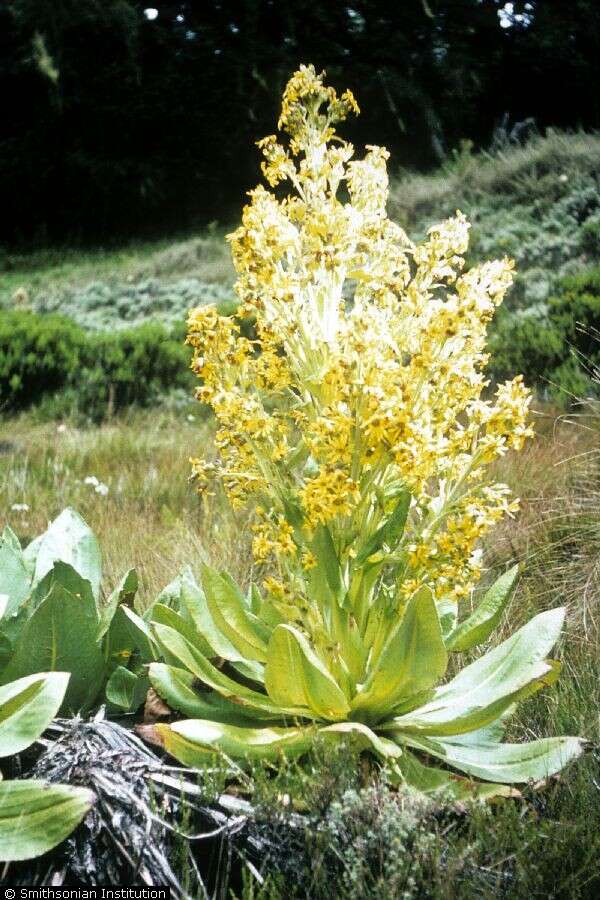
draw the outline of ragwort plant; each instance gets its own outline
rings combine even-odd
[[[154,634],[166,661],[150,666],[150,682],[166,701],[192,718],[148,727],[145,733],[186,764],[200,764],[214,750],[239,759],[304,753],[318,735],[335,741],[352,738],[386,762],[392,777],[431,794],[459,797],[512,793],[508,785],[552,775],[582,751],[582,741],[574,737],[549,738],[525,744],[502,743],[504,719],[516,703],[557,678],[559,664],[546,659],[561,632],[564,610],[547,611],[439,687],[451,655],[485,642],[500,619],[517,572],[503,574],[468,618],[457,614],[461,603],[470,597],[481,575],[479,540],[503,516],[517,509],[505,485],[491,482],[486,470],[497,457],[520,448],[532,432],[526,421],[530,397],[520,377],[499,386],[493,399],[483,399],[486,328],[512,281],[512,263],[505,258],[462,271],[469,227],[461,213],[432,229],[419,246],[386,216],[388,151],[369,146],[363,160],[353,160],[353,146],[337,137],[334,126],[359,109],[350,91],[339,97],[311,67],[301,67],[286,86],[279,127],[290,136],[287,150],[273,135],[260,141],[265,179],[273,189],[286,181],[294,191],[284,196],[260,186],[250,193],[240,229],[230,236],[241,304],[236,318],[219,316],[214,306],[198,307],[188,319],[200,400],[212,407],[218,424],[216,461],[193,460],[193,470],[202,492],[215,482],[222,484],[233,508],[256,505],[253,554],[267,577],[245,597],[229,576],[204,567],[202,588],[189,577],[181,586],[182,615],[171,611],[155,622]],[[240,336],[238,319],[255,317],[256,340]]]

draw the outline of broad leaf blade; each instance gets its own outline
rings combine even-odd
[[[76,712],[89,708],[101,689],[104,670],[104,658],[96,637],[98,625],[96,606],[87,581],[80,580],[80,592],[75,594],[57,579],[53,583],[50,591],[24,626],[16,642],[13,656],[2,674],[2,683],[37,672],[66,671],[72,673],[62,708],[65,712]]]
[[[37,551],[33,581],[35,587],[52,568],[57,560],[70,565],[83,578],[88,580],[91,584],[95,600],[98,601],[101,581],[101,559],[100,550],[96,537],[81,517],[72,508],[67,508],[52,522],[40,541]]]
[[[446,647],[452,651],[463,651],[473,648],[486,640],[499,623],[503,612],[512,593],[518,574],[518,565],[514,567],[499,577],[486,593],[476,609],[468,618],[454,629],[446,640]]]
[[[215,691],[199,690],[198,681],[192,673],[183,669],[161,663],[153,663],[149,669],[150,683],[158,695],[173,709],[181,713],[187,718],[197,718],[237,725],[247,724],[249,720],[281,718],[279,714],[257,713],[246,709],[238,704],[225,698]]]
[[[267,664],[265,670],[265,686],[270,697],[277,704],[283,706],[307,706],[318,717],[333,721],[345,718],[350,708],[347,698],[331,674],[312,648],[305,636],[291,625],[279,625],[274,629],[269,646]]]
[[[447,665],[447,656],[431,591],[425,586],[409,600],[404,616],[387,641],[373,670],[366,681],[364,688],[352,701],[352,710],[363,711],[370,717],[377,718],[389,711],[404,700],[428,690],[444,675]]]
[[[327,737],[332,736],[340,737],[348,736],[357,741],[361,749],[374,751],[382,759],[398,758],[402,753],[402,749],[395,742],[376,734],[367,726],[359,722],[342,722],[320,728],[319,735]]]
[[[399,778],[395,779],[392,771],[392,780],[405,784],[433,799],[439,801],[463,802],[470,801],[482,801],[500,797],[516,797],[520,796],[518,791],[503,784],[477,782],[434,766],[424,765],[414,755],[404,748],[401,758],[397,761],[396,766]]]
[[[412,735],[406,737],[406,743],[442,760],[449,765],[481,779],[508,784],[542,780],[560,771],[572,760],[580,756],[585,747],[585,740],[573,737],[560,737],[546,738],[522,744],[482,743],[467,744],[446,739]]]
[[[156,635],[161,645],[199,680],[223,696],[232,699],[238,704],[259,715],[266,713],[280,716],[295,715],[310,717],[309,709],[291,708],[283,709],[276,705],[270,698],[239,683],[223,673],[206,658],[178,632],[168,626],[156,624],[155,629]]]
[[[13,681],[0,687],[0,757],[10,756],[20,752],[33,743],[42,733],[56,715],[62,703],[69,680],[69,674],[64,672],[34,674]]]
[[[213,753],[221,753],[230,758],[239,759],[278,759],[283,752],[287,755],[298,755],[307,751],[314,739],[315,731],[313,726],[282,728],[274,727],[256,728],[236,726],[202,720],[184,720],[168,725],[156,725],[155,729],[161,744],[168,752],[185,765],[194,766],[203,766]]]
[[[381,549],[385,544],[392,548],[397,544],[403,534],[410,508],[411,498],[410,492],[404,491],[390,516],[376,531],[356,559],[356,563],[360,565],[369,557]]]
[[[267,648],[271,630],[246,607],[245,599],[233,581],[228,575],[215,572],[207,566],[203,566],[202,573],[203,586],[212,618],[216,626],[245,659],[265,662],[267,657]]]
[[[109,628],[118,606],[121,603],[128,604],[132,604],[134,598],[139,586],[138,576],[136,570],[132,568],[125,574],[111,594],[108,600],[100,609],[100,620],[97,635],[98,641],[105,635]]]
[[[50,850],[66,838],[80,822],[94,803],[95,797],[91,791],[83,788],[31,780],[0,782],[0,862],[25,860],[36,857]]]
[[[0,540],[0,594],[6,595],[7,599],[5,613],[7,617],[15,614],[29,595],[31,588],[31,578],[24,561],[22,553],[19,546],[18,552],[10,533],[6,529]]]
[[[220,630],[215,623],[209,608],[206,596],[202,588],[198,585],[191,575],[182,581],[181,598],[183,604],[196,628],[198,633],[213,650],[206,656],[217,656],[232,662],[245,662],[245,657]]]
[[[122,666],[118,666],[112,673],[106,685],[106,697],[109,702],[121,709],[128,710],[132,707],[136,695],[136,691],[139,681],[139,677],[133,672]]]
[[[545,679],[553,674],[553,666],[544,659],[559,638],[564,618],[564,608],[539,614],[507,640],[465,668],[451,681],[437,690],[430,702],[385,724],[386,729],[436,735],[453,735],[475,730],[483,727],[496,719],[523,695],[527,695],[537,686],[543,686]]]

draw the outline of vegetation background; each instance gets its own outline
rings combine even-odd
[[[212,440],[212,424],[193,399],[182,324],[189,306],[214,301],[223,312],[234,308],[233,273],[224,236],[239,217],[244,192],[258,181],[257,139],[273,131],[282,87],[300,61],[326,68],[337,88],[352,87],[364,112],[347,130],[355,144],[384,143],[392,152],[391,212],[415,238],[459,206],[473,222],[470,262],[507,253],[517,259],[518,279],[491,334],[491,374],[501,379],[521,370],[536,391],[536,441],[524,453],[503,459],[500,474],[523,500],[520,516],[497,531],[484,550],[490,576],[519,560],[524,574],[505,623],[505,636],[536,612],[567,602],[568,625],[560,653],[564,668],[557,690],[530,699],[512,728],[516,738],[558,733],[582,734],[597,743],[599,702],[600,498],[598,381],[600,312],[600,6],[592,0],[422,0],[313,3],[283,0],[139,3],[128,0],[6,0],[0,6],[0,195],[4,215],[0,221],[0,513],[25,544],[68,504],[78,509],[99,536],[110,584],[132,565],[141,573],[141,604],[151,601],[186,562],[196,568],[204,558],[246,584],[251,577],[250,524],[230,517],[218,497],[202,503],[188,483],[188,457]],[[256,784],[267,828],[282,827],[281,797],[289,793],[322,829],[317,834],[277,836],[283,850],[264,889],[247,886],[246,897],[330,896],[333,876],[341,897],[596,897],[600,886],[598,760],[592,752],[543,792],[467,816],[403,808],[382,786],[365,789],[359,769],[346,761],[315,762],[309,778],[290,771]]]

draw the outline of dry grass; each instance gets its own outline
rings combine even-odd
[[[189,482],[189,456],[196,454],[210,441],[210,426],[197,420],[190,423],[184,415],[136,413],[127,418],[92,429],[80,429],[71,425],[33,424],[25,417],[5,423],[0,468],[0,520],[7,521],[25,543],[35,536],[67,505],[78,510],[98,536],[104,558],[105,586],[108,590],[129,567],[135,566],[141,579],[141,601],[150,599],[173,578],[185,563],[195,568],[204,558],[245,580],[250,569],[247,528],[242,518],[233,519],[225,505],[217,498],[202,502]],[[102,497],[84,479],[92,475],[108,486],[108,494]],[[24,503],[29,506],[29,512],[12,511],[11,506]]]

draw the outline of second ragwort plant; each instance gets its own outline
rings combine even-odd
[[[550,776],[581,752],[583,741],[574,737],[549,738],[522,744],[502,743],[503,722],[516,703],[557,678],[559,665],[546,659],[561,632],[564,610],[547,611],[443,684],[450,657],[484,642],[500,619],[517,572],[503,574],[470,616],[458,616],[459,604],[470,597],[481,575],[479,540],[504,515],[517,509],[506,486],[489,480],[488,466],[509,450],[519,450],[531,432],[526,420],[530,397],[519,377],[498,387],[494,398],[485,400],[486,328],[512,281],[512,262],[494,260],[463,272],[469,225],[461,214],[429,230],[428,238],[417,246],[387,216],[387,151],[370,146],[362,160],[353,160],[353,147],[335,134],[334,125],[359,109],[349,91],[339,97],[311,67],[301,67],[286,87],[279,126],[290,136],[287,149],[273,135],[261,141],[264,175],[272,189],[287,181],[289,195],[257,186],[231,241],[241,303],[237,317],[220,317],[214,307],[199,307],[188,318],[201,402],[211,405],[218,424],[216,461],[194,460],[194,472],[202,491],[220,482],[235,510],[250,502],[257,508],[253,552],[266,577],[245,596],[228,576],[204,567],[202,588],[188,574],[181,586],[182,613],[168,612],[153,627],[166,661],[150,666],[150,682],[167,703],[192,718],[149,727],[147,733],[183,762],[196,765],[215,751],[240,759],[304,753],[316,736],[340,740],[353,737],[387,763],[391,776],[427,792],[460,796],[510,793],[509,784]],[[247,314],[255,318],[256,340],[241,336],[238,321]]]

